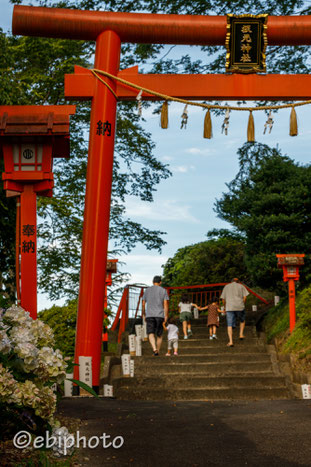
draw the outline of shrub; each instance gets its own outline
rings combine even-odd
[[[0,414],[2,420],[14,420],[15,432],[17,424],[35,433],[40,432],[44,429],[50,429],[57,424],[54,419],[56,407],[56,395],[53,385],[62,382],[65,378],[67,365],[58,349],[54,350],[54,337],[51,328],[40,320],[33,320],[26,311],[19,307],[13,306],[0,314]]]

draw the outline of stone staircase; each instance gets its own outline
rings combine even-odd
[[[192,325],[193,336],[185,341],[180,327],[179,356],[166,357],[167,342],[165,332],[160,356],[154,358],[148,341],[143,343],[143,357],[133,357],[135,362],[135,376],[131,378],[120,377],[113,379],[114,394],[117,399],[130,400],[186,400],[190,401],[219,400],[241,400],[286,399],[291,398],[284,379],[280,374],[276,363],[267,352],[264,341],[257,336],[255,326],[249,325],[245,328],[246,339],[241,342],[238,338],[238,329],[234,330],[234,347],[229,348],[225,345],[228,341],[225,322],[222,318],[217,334],[218,340],[209,340],[208,329],[206,325],[206,317],[197,319]]]

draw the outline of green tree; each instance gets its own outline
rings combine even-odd
[[[40,216],[45,220],[40,228],[41,248],[39,252],[40,278],[40,288],[49,293],[51,298],[57,298],[62,294],[70,297],[77,294],[80,257],[86,158],[86,145],[85,140],[89,119],[89,105],[79,103],[76,116],[72,120],[72,158],[68,161],[58,161],[55,170],[56,188],[53,200],[41,200],[39,207]],[[87,66],[92,62],[93,42],[54,40],[41,38],[13,37],[1,34],[2,51],[0,103],[5,104],[54,104],[65,103],[63,92],[63,73],[72,73],[74,63]],[[124,103],[119,106],[118,126],[111,219],[111,238],[116,240],[116,247],[127,252],[139,241],[148,247],[160,249],[163,244],[160,231],[151,231],[125,217],[124,199],[128,195],[138,196],[147,201],[152,201],[152,195],[156,185],[160,180],[169,176],[169,171],[151,155],[154,147],[149,134],[143,132],[137,117],[133,113],[133,104]],[[63,0],[59,1],[39,0],[36,4],[44,6],[112,11],[121,11],[204,15],[213,14],[224,14],[228,12],[243,13],[250,11],[254,14],[264,12],[274,15],[308,14],[309,10],[301,0],[247,1],[236,0],[184,1],[124,0]],[[204,60],[192,60],[189,54],[182,54],[174,60],[162,44],[122,44],[121,67],[148,64],[151,73],[224,73],[225,48],[208,46],[201,48],[206,56]],[[309,73],[310,65],[308,47],[269,47],[267,56],[268,72]],[[31,4],[30,0],[10,0],[16,4]]]
[[[42,221],[39,228],[40,247],[38,257],[38,262],[40,270],[39,285],[42,290],[48,293],[52,300],[62,296],[75,297],[78,289],[86,172],[87,156],[87,136],[89,124],[90,104],[78,102],[76,115],[72,118],[71,133],[72,148],[70,160],[58,160],[54,166],[55,184],[54,197],[50,199],[40,198],[38,205],[38,212]],[[124,103],[119,106],[112,192],[110,239],[115,240],[115,248],[121,251],[129,251],[139,242],[143,243],[147,249],[160,249],[165,243],[161,236],[164,232],[148,229],[140,224],[132,221],[125,216],[125,196],[137,196],[148,202],[152,201],[156,185],[163,179],[170,176],[170,171],[153,156],[154,144],[147,133],[142,129],[138,116],[133,115],[133,105]],[[5,76],[4,85],[0,92],[0,104],[66,104],[63,93],[64,74],[73,72],[74,65],[90,66],[90,58],[94,50],[94,44],[81,41],[56,40],[41,38],[21,37],[17,38],[1,33],[2,49],[1,76]],[[93,8],[96,2],[81,2],[81,8]],[[54,3],[53,6],[74,6],[69,2]],[[14,262],[14,247],[12,247],[10,260]],[[41,2],[43,6],[50,2]],[[13,222],[10,224],[14,233]]]
[[[282,273],[277,269],[275,253],[308,253],[311,237],[311,166],[297,164],[287,156],[282,155],[278,148],[271,148],[262,144],[247,143],[238,151],[240,165],[240,169],[237,175],[228,185],[228,192],[223,194],[221,199],[216,202],[216,212],[220,218],[230,223],[245,239],[245,259],[248,272],[253,282],[263,288],[272,289],[276,287],[283,288]],[[311,266],[307,257],[306,264],[301,271],[301,283],[310,282],[311,276]]]
[[[14,302],[15,296],[15,231],[16,205],[14,199],[5,197],[4,191],[0,189],[0,270],[0,307],[5,308]],[[0,174],[2,171],[3,163],[0,159]]]
[[[41,311],[37,317],[51,327],[53,331],[55,340],[55,348],[59,349],[65,357],[73,357],[74,355],[77,308],[77,300],[73,300],[68,302],[65,306],[57,306],[55,305],[48,309]]]
[[[196,285],[212,283],[227,282],[237,276],[244,282],[248,282],[248,277],[244,261],[244,244],[241,240],[227,236],[216,239],[212,239],[179,249],[173,257],[168,259],[164,266],[163,277],[163,284],[166,286],[173,286]]]

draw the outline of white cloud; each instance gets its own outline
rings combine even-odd
[[[213,149],[207,148],[205,148],[191,147],[184,150],[184,151],[186,154],[204,156],[210,156],[218,153]]]
[[[129,281],[129,284],[139,283],[140,284],[152,285],[152,280],[155,275],[162,275],[162,266],[168,261],[168,257],[153,253],[149,255],[135,255],[135,254],[120,258],[122,262],[123,261],[126,263],[123,267],[124,271],[131,270],[131,277]]]
[[[159,221],[173,221],[199,223],[199,220],[194,217],[191,212],[191,205],[178,205],[175,200],[167,200],[162,202],[146,203],[141,202],[137,202],[133,200],[128,200],[126,204],[126,212],[129,217],[134,218],[141,218],[154,220]]]
[[[161,159],[166,162],[170,162],[171,161],[175,159],[171,156],[162,156]]]
[[[173,172],[183,173],[187,173],[189,170],[193,170],[196,168],[193,166],[172,166],[171,169]]]

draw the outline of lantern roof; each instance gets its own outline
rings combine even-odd
[[[65,135],[69,134],[69,116],[75,113],[75,105],[65,105],[63,106],[0,106],[0,135],[19,135]]]
[[[300,266],[304,264],[304,260],[305,254],[275,254],[278,259],[278,267],[287,266]]]

